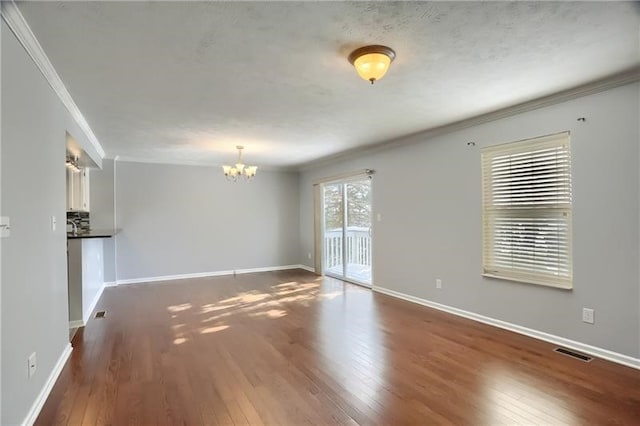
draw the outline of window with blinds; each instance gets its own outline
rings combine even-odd
[[[571,158],[569,133],[565,132],[538,138],[488,147],[482,150],[483,194],[483,273],[487,276],[569,289],[572,288],[572,209]]]

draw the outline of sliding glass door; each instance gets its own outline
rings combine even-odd
[[[325,274],[366,286],[371,286],[372,254],[371,209],[371,180],[367,178],[356,180],[351,180],[343,182],[325,184],[323,188],[324,233],[323,237],[323,266]]]

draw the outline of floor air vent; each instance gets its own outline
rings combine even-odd
[[[585,362],[591,362],[593,358],[587,355],[583,354],[564,348],[557,348],[553,351],[569,356],[570,356]]]
[[[100,311],[95,314],[95,318],[104,318],[106,314],[106,312],[104,311]]]

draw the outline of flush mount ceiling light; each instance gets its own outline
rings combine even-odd
[[[229,180],[236,181],[239,176],[244,176],[248,180],[255,177],[257,170],[257,166],[248,166],[242,163],[242,150],[245,148],[242,146],[235,146],[238,151],[238,158],[236,163],[234,166],[224,165],[222,166],[224,173],[225,177]]]
[[[372,45],[359,48],[352,52],[349,56],[348,60],[355,68],[360,77],[374,84],[374,82],[382,78],[386,74],[391,62],[395,59],[395,54],[394,50],[388,47],[379,45]]]

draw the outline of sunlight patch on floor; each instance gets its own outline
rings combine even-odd
[[[192,307],[191,303],[185,303],[178,305],[168,306],[167,309],[170,312],[175,313],[184,311],[192,308]]]
[[[253,317],[264,316],[271,318],[277,318],[284,315],[275,312],[267,313],[277,308],[282,308],[285,303],[300,303],[304,306],[309,306],[314,300],[332,299],[338,296],[341,292],[333,292],[324,294],[320,293],[319,284],[313,282],[301,283],[297,281],[292,281],[271,286],[278,291],[272,293],[253,291],[240,293],[236,296],[224,299],[216,303],[210,303],[202,306],[200,314],[215,314],[202,320],[203,323],[218,321],[225,318],[236,315],[248,314]],[[281,311],[287,313],[282,309],[278,309]]]
[[[277,296],[283,296],[295,293],[305,292],[313,289],[317,289],[319,286],[318,284],[310,283],[302,283],[297,286],[279,290],[274,293]]]
[[[319,282],[320,278],[310,282],[291,281],[271,286],[272,292],[266,292],[255,290],[242,292],[213,303],[202,304],[199,308],[188,303],[169,306],[167,310],[172,314],[171,318],[178,319],[185,314],[202,316],[200,322],[204,327],[197,330],[199,335],[207,335],[228,329],[232,325],[221,323],[221,321],[228,322],[229,318],[236,316],[246,316],[252,318],[278,319],[287,315],[287,305],[293,303],[308,307],[314,302],[324,300],[331,300],[342,295],[343,291],[333,291],[322,293],[322,288]],[[180,345],[188,342],[190,337],[184,323],[171,325],[173,333],[173,345]]]
[[[249,313],[249,316],[253,317],[266,316],[270,318],[279,318],[287,315],[287,312],[283,310],[279,309],[273,309],[266,311]]]
[[[229,328],[229,326],[227,325],[218,325],[220,326],[209,327],[201,329],[200,328],[200,333],[202,334],[206,334],[215,333]]]
[[[344,294],[342,291],[337,291],[333,292],[320,294],[317,296],[321,299],[331,300]]]
[[[203,306],[201,311],[203,314],[213,312],[221,311],[226,309],[230,309],[235,307],[239,305],[235,302],[234,304],[217,306],[212,304],[208,304]]]
[[[282,284],[273,285],[272,288],[285,288],[294,287],[298,285],[298,281],[290,281],[292,282],[280,283]]]

